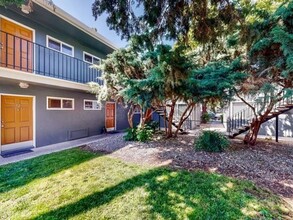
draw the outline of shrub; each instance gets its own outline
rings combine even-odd
[[[151,140],[151,139],[153,135],[154,131],[150,126],[146,125],[142,128],[139,127],[136,132],[136,136],[137,140],[141,142],[145,142]]]
[[[209,122],[211,118],[209,114],[207,113],[203,113],[201,117],[202,122],[205,123]]]
[[[139,127],[129,128],[126,130],[126,135],[123,137],[125,141],[136,141],[145,142],[151,140],[152,137],[154,132],[153,128],[147,125],[146,124],[143,128]]]
[[[147,123],[147,127],[148,125],[154,132],[159,129],[159,122],[155,121],[151,121]]]
[[[209,152],[221,152],[228,148],[230,144],[228,139],[222,134],[214,131],[203,131],[203,132],[195,141],[195,148],[199,150],[203,150]]]
[[[134,128],[130,128],[126,129],[126,135],[124,136],[123,137],[125,141],[137,141],[137,137],[135,136],[137,136],[136,132],[137,134],[137,129],[135,126]]]

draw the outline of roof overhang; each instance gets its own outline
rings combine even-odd
[[[72,36],[73,39],[86,48],[90,48],[98,52],[102,55],[109,54],[118,48],[106,38],[100,34],[94,29],[87,26],[66,12],[55,5],[46,0],[32,0],[33,2],[32,10],[29,14],[22,12],[21,8],[20,8],[13,5],[6,8],[19,15],[37,24],[45,29],[50,30],[55,33],[59,35],[64,35],[64,37]],[[101,58],[106,58],[102,56]]]
[[[56,16],[67,22],[72,25],[76,27],[80,30],[99,41],[106,45],[114,50],[118,49],[118,47],[116,46],[106,38],[93,29],[87,26],[74,17],[69,14],[57,6],[51,1],[43,0],[32,0],[32,1]]]

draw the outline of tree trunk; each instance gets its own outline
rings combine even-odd
[[[147,122],[150,121],[151,117],[153,113],[154,112],[150,109],[147,109],[144,113],[141,109],[140,114],[141,114],[140,123],[140,127],[144,127]]]
[[[167,115],[165,114],[167,114],[166,107],[164,107],[164,125],[165,131],[165,135],[168,136],[167,123],[167,118],[166,120]]]
[[[261,108],[256,108],[258,107],[252,105],[239,95],[239,94],[236,89],[236,95],[247,105],[251,108],[255,116],[251,124],[249,132],[245,135],[244,139],[244,143],[247,144],[251,145],[255,145],[257,138],[261,125],[266,119],[269,114],[277,103],[283,99],[283,95],[284,90],[282,89],[276,94],[275,94],[273,98],[266,98],[270,101],[268,103],[266,102],[262,103]],[[263,111],[265,112],[261,115],[257,115],[258,110],[258,112]]]
[[[148,108],[145,113],[144,119],[145,117],[145,122],[149,122],[151,119],[151,115],[152,117],[153,112],[151,108]]]
[[[208,122],[203,116],[204,115],[208,113],[207,110],[207,101],[204,101],[202,104],[202,110],[201,119],[201,123],[205,123],[204,124]]]
[[[205,100],[202,104],[202,114],[208,113],[207,112],[207,103]]]
[[[144,115],[144,113],[141,107],[140,114],[140,122],[139,127],[143,128],[145,124]]]
[[[134,110],[133,112],[134,107],[135,106],[131,105],[128,111],[127,118],[128,116],[128,121],[130,128],[133,128],[133,120]]]
[[[260,129],[261,125],[263,122],[263,120],[259,119],[255,119],[251,124],[251,126],[249,132],[245,135],[244,139],[244,143],[250,145],[255,145],[257,139],[258,133]]]
[[[174,137],[177,137],[178,133],[181,128],[181,127],[183,124],[187,119],[190,115],[194,108],[195,103],[194,105],[194,103],[190,104],[189,104],[183,113],[180,118],[180,121],[174,135]],[[188,115],[187,113],[188,111]],[[186,118],[185,116],[186,114]]]
[[[172,125],[174,113],[175,110],[176,100],[172,100],[172,103],[170,107],[170,112],[168,116],[168,125],[167,134],[167,138],[171,138],[173,135],[172,130],[172,126],[174,125]]]

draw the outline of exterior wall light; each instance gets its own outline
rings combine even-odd
[[[24,82],[20,82],[19,85],[19,87],[23,89],[27,89],[29,86],[29,84]]]
[[[33,4],[32,0],[28,0],[27,4],[22,4],[21,7],[21,11],[26,14],[28,14],[32,12],[33,12]]]

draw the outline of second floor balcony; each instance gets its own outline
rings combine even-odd
[[[96,68],[92,68],[92,64],[71,56],[67,55],[55,50],[48,48],[47,47],[2,31],[0,31],[1,36],[0,47],[1,52],[0,55],[1,67],[12,69],[28,73],[41,75],[43,76],[56,78],[80,83],[97,82],[101,84],[102,80],[100,79],[102,72]]]

